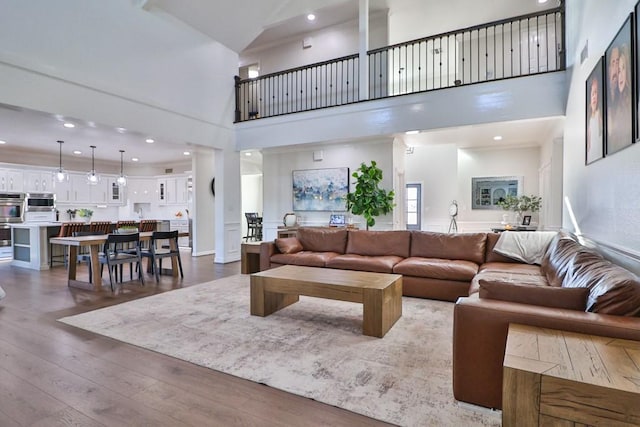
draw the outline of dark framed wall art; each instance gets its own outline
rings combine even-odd
[[[605,128],[606,132],[605,149],[605,155],[611,154],[630,146],[634,141],[634,130],[635,126],[633,81],[634,73],[634,65],[632,31],[632,14],[627,19],[606,51],[605,56],[605,74],[607,78],[606,87],[607,98],[606,103],[606,121]]]
[[[635,7],[635,32],[634,39],[636,51],[636,56],[634,64],[635,66],[635,77],[636,99],[637,105],[636,103],[635,121],[636,141],[640,136],[640,65],[636,62],[640,60],[640,55],[638,55],[638,49],[640,49],[640,26],[638,22],[638,19],[640,11],[640,2],[638,2]]]
[[[295,170],[292,172],[293,184],[293,211],[346,211],[346,197],[349,191],[349,167],[343,167],[341,168],[315,169],[307,170]]]
[[[603,77],[604,61],[602,57],[597,63],[586,82],[586,131],[585,154],[585,164],[589,164],[604,157],[605,137],[604,122],[604,113],[605,109],[604,102],[604,82]]]

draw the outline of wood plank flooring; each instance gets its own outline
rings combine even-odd
[[[125,284],[113,293],[107,291],[100,294],[66,287],[66,270],[62,266],[46,271],[34,271],[10,266],[8,262],[0,262],[0,284],[7,293],[7,297],[0,301],[0,426],[289,426],[382,426],[387,424],[343,410],[146,350],[57,322],[59,318],[240,273],[240,263],[215,264],[212,256],[192,257],[186,252],[183,257],[185,279],[162,276],[159,284],[147,273],[144,288],[136,282]],[[78,265],[78,279],[87,281],[88,271],[86,265]]]

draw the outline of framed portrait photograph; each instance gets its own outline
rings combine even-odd
[[[605,146],[605,155],[611,154],[630,146],[634,141],[634,131],[635,125],[633,80],[634,72],[634,59],[633,54],[631,14],[626,20],[614,39],[605,52],[606,97],[606,118],[605,129],[606,133]]]
[[[587,79],[586,84],[586,103],[585,107],[586,119],[586,123],[585,158],[585,164],[589,164],[604,157],[605,140],[604,119],[604,102],[603,57],[597,63]]]
[[[531,223],[532,216],[530,215],[525,215],[523,218],[522,225],[525,226],[529,226]]]

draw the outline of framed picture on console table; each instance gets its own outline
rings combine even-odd
[[[603,57],[597,63],[586,82],[586,132],[585,155],[585,164],[589,164],[604,157],[605,135],[604,124],[604,102]]]
[[[627,19],[606,51],[605,56],[605,63],[607,80],[606,85],[606,135],[605,156],[621,150],[631,145],[634,141],[635,118],[633,97],[634,97],[632,78],[634,74],[634,62],[631,30],[632,14]]]
[[[293,211],[346,211],[346,197],[349,191],[349,167],[343,167],[341,168],[315,169],[305,170],[295,170],[292,172],[293,192]]]

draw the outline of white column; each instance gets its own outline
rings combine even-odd
[[[222,150],[215,150],[215,231],[215,263],[226,263],[240,260],[241,226],[241,193],[240,160],[239,152],[230,147]]]
[[[359,0],[359,97],[360,101],[369,99],[369,68],[367,51],[369,50],[369,0]]]

